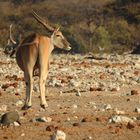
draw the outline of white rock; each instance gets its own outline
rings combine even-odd
[[[62,85],[61,80],[56,80],[58,79],[54,78],[52,79],[48,82],[49,87],[50,86],[55,87],[55,86],[62,87]]]
[[[140,69],[140,63],[135,63],[135,67],[138,69]]]
[[[47,121],[48,123],[52,121],[52,118],[51,117],[47,117],[46,119],[46,123]]]
[[[79,90],[78,90],[76,94],[76,96],[81,96],[81,94]]]
[[[97,109],[97,106],[95,105],[94,104],[93,109]]]
[[[19,126],[21,125],[17,122],[14,122],[14,126]]]
[[[132,118],[135,122],[137,119],[137,117],[132,117]]]
[[[25,135],[25,133],[22,133],[21,136],[24,137]]]
[[[118,110],[116,107],[115,111],[117,115],[121,115],[125,114],[125,111]]]
[[[52,137],[51,140],[66,140],[66,135],[63,131],[59,130],[55,131],[55,132]]]
[[[15,88],[13,86],[9,86],[6,90],[6,92],[13,93]]]
[[[59,92],[61,97],[63,95],[63,91],[62,91]]]
[[[107,111],[103,108],[100,108],[99,111],[103,112]]]
[[[35,119],[40,122],[47,122],[46,117],[42,117],[40,118]]]
[[[109,104],[105,104],[104,107],[105,110],[109,110],[112,109],[111,105]]]
[[[92,105],[96,105],[96,103],[94,102],[90,102],[87,104]]]
[[[90,140],[94,139],[90,136],[89,136],[85,139]]]
[[[45,117],[41,117],[39,118],[34,118],[30,121],[35,122],[47,122],[47,123],[52,121],[52,118],[48,117],[47,118]]]
[[[18,106],[22,106],[24,104],[22,100],[20,100],[16,102],[15,105]]]
[[[72,107],[73,109],[77,109],[79,107],[75,104],[73,104]]]
[[[3,105],[0,107],[0,111],[4,112],[7,111],[7,105]]]
[[[113,116],[109,119],[109,123],[126,123],[130,122],[133,123],[133,119],[130,118],[126,116],[122,116],[116,115],[114,116]]]
[[[71,119],[69,117],[65,120],[70,121]]]
[[[78,116],[74,116],[74,119],[78,119]]]
[[[76,87],[78,87],[80,84],[80,82],[78,82],[73,79],[70,80],[70,85]]]
[[[41,107],[39,110],[41,112],[45,112],[46,110],[45,109]]]
[[[66,72],[70,69],[66,68],[61,68],[60,71],[62,72]]]

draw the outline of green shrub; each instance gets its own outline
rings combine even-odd
[[[132,41],[132,38],[131,33],[129,28],[130,28],[126,20],[120,19],[122,20],[114,20],[110,22],[108,26],[108,30],[110,35],[112,44],[123,44],[130,45]]]
[[[140,15],[137,15],[134,17],[137,23],[140,24]]]
[[[106,52],[110,51],[111,41],[110,40],[110,36],[108,32],[105,28],[106,27],[100,26],[95,32],[92,39],[93,39],[94,46],[98,47],[94,50],[98,50],[99,52],[99,48],[103,48],[105,52]]]
[[[120,5],[121,6],[132,3],[136,3],[140,1],[138,0],[116,0],[116,4]]]

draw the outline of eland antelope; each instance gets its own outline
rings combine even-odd
[[[24,46],[32,44],[30,43],[22,43],[21,38],[21,37],[20,35],[18,39],[16,39],[16,42],[13,38],[12,33],[12,29],[13,25],[11,24],[9,28],[9,37],[6,47],[4,49],[4,53],[10,55],[10,57],[14,57],[13,56],[16,52],[19,46]]]
[[[14,49],[18,46],[19,42],[15,41],[12,36],[12,26],[13,28],[12,23],[9,28],[9,37],[6,47],[4,49],[4,53],[9,54],[11,54]]]
[[[40,102],[41,107],[45,108],[49,106],[48,105],[45,98],[45,84],[48,73],[49,65],[49,58],[51,53],[55,46],[56,47],[61,48],[66,50],[70,50],[71,48],[69,43],[63,35],[59,28],[56,29],[51,26],[43,19],[33,11],[32,13],[34,18],[40,23],[50,32],[51,32],[51,37],[49,37],[37,34],[36,33],[29,36],[25,38],[19,47],[17,48],[16,53],[16,60],[18,65],[24,73],[24,77],[26,86],[26,97],[24,106],[21,108],[24,109],[24,110],[30,108],[32,105],[31,99],[32,99],[33,79],[33,74],[36,69],[39,69],[39,82],[40,92],[40,96],[41,104]]]

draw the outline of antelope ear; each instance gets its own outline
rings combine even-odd
[[[53,34],[53,35],[57,33],[60,29],[60,27],[56,28],[55,27]]]

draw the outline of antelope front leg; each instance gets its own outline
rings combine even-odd
[[[26,86],[26,97],[24,107],[23,105],[22,109],[25,110],[29,109],[32,105],[31,101],[32,95],[33,84],[32,81],[33,83],[32,77],[32,73],[28,74],[29,73],[24,73],[25,82]]]

